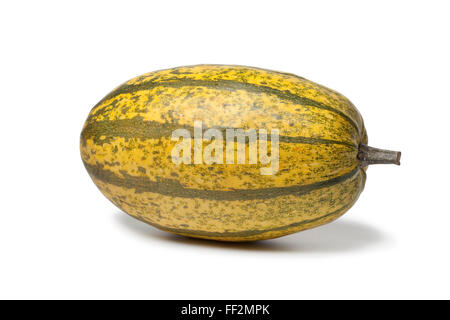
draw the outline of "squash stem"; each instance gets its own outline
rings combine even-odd
[[[401,152],[385,150],[371,147],[360,143],[358,154],[358,158],[362,167],[365,167],[372,164],[393,164],[400,165]]]

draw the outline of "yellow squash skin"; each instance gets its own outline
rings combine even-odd
[[[356,201],[365,184],[365,168],[361,167],[357,157],[359,144],[367,144],[367,136],[361,116],[351,102],[339,93],[295,75],[250,67],[218,65],[198,65],[151,72],[135,78],[121,85],[99,102],[91,111],[82,131],[80,147],[82,159],[93,181],[105,196],[121,209],[132,216],[163,230],[185,236],[226,241],[248,241],[275,238],[331,222],[346,212]],[[171,151],[177,142],[170,139],[172,131],[179,128],[191,129],[195,120],[201,120],[205,128],[230,128],[279,130],[279,171],[273,175],[260,175],[261,164],[174,164],[171,159]],[[210,142],[203,141],[204,147]],[[248,156],[248,143],[245,147]]]

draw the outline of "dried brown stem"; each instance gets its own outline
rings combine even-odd
[[[371,147],[363,144],[359,145],[358,158],[360,161],[360,165],[363,167],[373,164],[393,164],[400,165],[401,152],[385,150]]]

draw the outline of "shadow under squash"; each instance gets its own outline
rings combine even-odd
[[[215,241],[191,238],[177,235],[162,231],[119,211],[114,213],[114,217],[119,225],[128,231],[143,238],[160,241],[176,243],[180,245],[185,245],[218,248],[219,249],[282,252],[295,252],[316,253],[356,251],[388,241],[388,237],[373,227],[358,222],[350,221],[344,217],[323,226],[275,239],[240,243]]]

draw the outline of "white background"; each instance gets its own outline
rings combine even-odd
[[[333,298],[450,298],[450,216],[448,187],[450,82],[450,26],[448,2],[442,1],[276,1],[4,1],[0,6],[1,167],[0,246],[0,298],[226,298],[272,299]],[[274,240],[245,244],[225,244],[187,239],[165,233],[128,217],[101,195],[84,169],[79,154],[79,133],[91,107],[116,86],[135,76],[153,70],[199,63],[241,64],[294,73],[339,91],[352,100],[364,117],[372,146],[402,151],[402,166],[374,166],[369,169],[366,187],[356,205],[338,221],[316,229]]]

